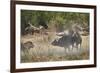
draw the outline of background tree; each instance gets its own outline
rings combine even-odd
[[[49,26],[50,29],[53,29],[59,32],[60,31],[62,31],[71,27],[72,25],[78,23],[76,24],[80,25],[85,28],[88,27],[89,27],[89,13],[85,13],[71,12],[58,12],[54,11],[56,12],[52,11],[41,11],[27,10],[21,10],[21,34],[23,34],[25,30],[25,28],[29,25],[27,25],[29,21],[33,24],[32,25],[36,26],[37,27],[41,26],[39,25],[45,26],[46,30]]]

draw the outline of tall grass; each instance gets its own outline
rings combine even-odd
[[[41,34],[33,35],[27,35],[23,37],[22,35],[21,40],[23,42],[30,41],[28,40],[32,41],[35,46],[33,47],[35,48],[32,48],[26,52],[21,51],[21,62],[25,63],[30,62],[39,62],[54,61],[62,61],[66,60],[64,61],[71,60],[82,60],[89,59],[89,36],[82,36],[82,48],[79,50],[75,49],[72,51],[66,51],[65,53],[65,49],[62,47],[55,46],[51,45],[51,42],[55,39],[56,35],[55,37],[54,32],[50,32],[50,34],[46,35]]]

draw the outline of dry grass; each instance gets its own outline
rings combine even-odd
[[[35,48],[31,48],[28,52],[25,52],[21,51],[21,62],[40,62],[53,61],[57,61],[72,60],[78,60],[89,59],[89,36],[82,36],[82,48],[79,50],[76,49],[76,48],[73,50],[67,51],[69,50],[64,51],[66,50],[62,47],[55,46],[51,45],[51,43],[56,37],[54,32],[51,32],[47,35],[40,34],[30,35],[22,36],[21,39],[22,42],[31,41],[32,41],[35,46],[33,47]]]

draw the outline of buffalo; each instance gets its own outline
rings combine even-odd
[[[55,46],[58,46],[66,48],[65,49],[66,51],[67,47],[69,49],[78,48],[79,44],[81,49],[81,47],[82,39],[79,33],[77,32],[72,31],[70,32],[68,33],[70,34],[64,34],[61,38],[57,39],[54,40],[51,44]]]

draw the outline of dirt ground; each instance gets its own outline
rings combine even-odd
[[[34,44],[34,47],[32,48],[27,52],[25,52],[21,51],[21,62],[25,62],[23,63],[30,62],[39,62],[54,61],[62,61],[66,60],[64,61],[69,60],[82,60],[89,59],[89,48],[90,50],[89,45],[89,36],[81,36],[82,38],[82,45],[81,49],[73,48],[75,49],[71,50],[66,49],[66,51],[63,47],[55,46],[54,46],[51,44],[52,42],[55,38],[60,38],[56,36],[54,32],[49,32],[49,33],[48,35],[40,34],[29,35],[21,36],[21,42],[25,42],[30,41]]]

